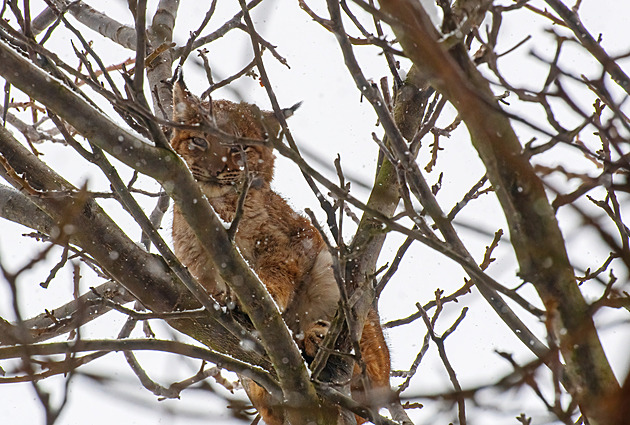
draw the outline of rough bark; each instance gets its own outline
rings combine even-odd
[[[502,113],[487,82],[470,62],[466,62],[463,69],[438,43],[438,35],[421,5],[405,0],[381,0],[381,7],[405,52],[415,65],[424,69],[431,82],[457,109],[470,133],[473,144],[485,166],[509,225],[510,235],[520,267],[520,276],[534,285],[550,314],[557,312],[560,321],[554,325],[561,340],[561,349],[573,387],[569,389],[589,416],[599,423],[601,402],[619,387],[604,353],[586,304],[576,283],[573,270],[568,259],[563,238],[541,182],[526,157],[522,155],[522,147],[510,124],[508,117]]]

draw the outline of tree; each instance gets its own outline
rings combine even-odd
[[[274,143],[277,153],[299,167],[302,176],[321,204],[321,213],[307,211],[327,240],[347,294],[310,374],[268,296],[234,247],[182,161],[168,148],[168,136],[173,125],[169,82],[175,66],[194,64],[206,73],[207,94],[252,75],[277,115],[285,99],[275,94],[283,85],[274,79],[277,64],[290,65],[281,54],[290,37],[271,39],[265,33],[261,0],[225,10],[214,0],[201,21],[187,21],[192,6],[163,0],[149,8],[146,1],[127,2],[133,25],[116,21],[113,9],[97,11],[83,2],[47,1],[45,5],[4,1],[0,21],[0,73],[6,82],[2,129],[0,129],[0,173],[13,188],[0,186],[0,216],[34,230],[33,237],[46,246],[35,253],[24,253],[21,267],[1,263],[11,307],[2,314],[0,359],[16,359],[5,368],[4,383],[30,382],[44,408],[47,424],[57,420],[67,399],[67,389],[52,399],[43,385],[47,376],[65,375],[69,385],[84,365],[115,351],[124,351],[127,362],[146,388],[165,399],[212,376],[229,389],[234,388],[215,367],[202,367],[192,378],[164,387],[152,380],[134,354],[145,349],[201,360],[255,380],[283,401],[285,408],[301,408],[291,421],[306,423],[314,417],[321,421],[337,406],[378,423],[391,422],[345,395],[354,360],[361,364],[360,355],[348,355],[369,309],[392,285],[427,286],[428,258],[438,258],[433,300],[417,299],[417,312],[387,323],[388,328],[425,324],[424,338],[408,371],[400,371],[396,388],[412,418],[446,403],[445,417],[455,416],[460,424],[483,416],[485,393],[505,401],[510,391],[528,387],[529,401],[544,408],[552,421],[569,424],[624,424],[630,377],[620,387],[600,340],[607,331],[602,316],[627,324],[627,273],[630,265],[628,230],[623,217],[629,167],[627,145],[630,133],[626,112],[630,80],[623,68],[628,52],[607,53],[606,41],[592,35],[579,18],[580,2],[570,7],[558,0],[494,2],[484,0],[438,1],[440,20],[432,20],[426,10],[434,9],[409,0],[299,2],[304,18],[338,44],[345,65],[344,84],[355,86],[356,101],[364,100],[377,115],[377,128],[360,127],[362,146],[377,145],[373,181],[363,196],[360,179],[349,179],[344,157],[316,167],[315,159],[327,157],[324,148],[302,155],[291,131],[283,124],[284,141]],[[232,314],[207,295],[172,253],[160,225],[170,199],[184,211],[197,235],[224,273],[245,283],[240,301],[250,314],[247,320]],[[452,364],[457,347],[450,342],[464,333],[462,323],[487,326],[488,317],[467,318],[467,312],[490,307],[514,337],[498,355],[512,368],[499,380],[496,371],[473,385],[462,385],[458,377],[466,372]],[[49,268],[41,285],[47,287],[61,269],[71,271],[73,286],[64,305],[45,305],[45,313],[27,318],[23,313],[35,291],[27,271],[42,264]],[[406,391],[428,349],[434,347],[453,389],[428,393]],[[40,150],[73,151],[72,169],[93,167],[106,177],[111,190],[96,191],[83,181],[72,185],[63,175],[73,171],[58,160],[56,168],[42,160]],[[216,68],[224,66],[217,44],[229,43],[232,53],[244,33],[251,53],[241,69],[216,83]],[[117,337],[85,338],[83,328],[92,322],[111,322],[116,310],[128,317]],[[526,424],[547,415],[498,406],[497,417]],[[89,38],[103,36],[136,56],[122,63],[101,59],[112,46]],[[532,22],[528,37],[510,45],[504,22]],[[138,321],[166,324],[157,337],[129,338]],[[523,85],[512,75],[511,66],[543,69]],[[446,292],[454,264],[465,276],[463,285]],[[591,256],[566,236],[583,229]],[[447,156],[450,151],[462,156],[469,170],[466,174]],[[576,55],[595,71],[570,68],[570,60]],[[544,40],[554,46],[542,55],[532,41]],[[390,409],[393,420],[408,421],[400,406]],[[355,116],[340,110],[344,127],[353,127]],[[134,221],[111,219],[121,206]],[[392,340],[393,350],[411,352],[405,341]],[[361,54],[379,52],[380,66]],[[127,236],[140,230],[142,247]],[[407,260],[413,250],[424,257],[416,263]],[[147,215],[148,199],[158,199],[154,211]],[[492,272],[493,269],[519,268],[515,273]],[[473,214],[474,224],[464,227],[466,214]],[[475,216],[475,205],[483,205],[483,217]],[[248,309],[251,294],[260,305]],[[244,409],[234,409],[234,416],[245,417]],[[177,335],[186,335],[193,340],[185,344]],[[71,36],[74,58],[67,55]],[[398,269],[412,266],[411,275]],[[351,414],[338,421],[351,423]]]

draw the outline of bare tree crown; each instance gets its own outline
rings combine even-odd
[[[630,235],[627,224],[630,79],[627,46],[613,35],[618,17],[630,13],[624,1],[605,6],[559,0],[479,1],[352,0],[274,2],[259,0],[230,2],[129,1],[124,6],[60,0],[4,1],[0,13],[0,75],[4,80],[0,146],[0,215],[3,219],[0,250],[0,399],[29,406],[32,391],[41,410],[27,409],[49,424],[85,420],[85,413],[67,390],[87,385],[121,387],[126,373],[148,390],[147,405],[174,398],[181,413],[191,412],[185,396],[202,388],[207,423],[229,410],[231,421],[251,421],[252,407],[239,390],[242,384],[266,423],[494,423],[626,424],[629,415],[630,379],[618,341],[628,332]],[[174,355],[189,375],[174,370],[162,380],[152,360]],[[125,359],[110,371],[101,359],[123,351]],[[171,75],[184,66],[191,91]],[[297,107],[282,108],[304,98],[303,112],[287,121]],[[168,232],[169,204],[173,204],[173,237]]]

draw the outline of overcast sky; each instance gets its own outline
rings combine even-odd
[[[299,101],[305,102],[290,122],[290,128],[308,158],[331,179],[336,179],[331,163],[338,154],[355,196],[365,200],[369,193],[360,184],[372,184],[377,150],[370,133],[383,134],[368,101],[363,101],[344,65],[335,38],[300,10],[295,0],[266,0],[253,13],[257,29],[287,59],[290,69],[265,54],[267,68],[281,105],[289,106]],[[108,386],[93,385],[86,377],[77,377],[70,390],[70,400],[58,424],[167,424],[236,423],[226,416],[224,400],[191,390],[183,392],[182,399],[158,402],[128,369],[121,354],[110,354],[83,369],[125,383]],[[471,307],[465,320],[447,342],[447,349],[463,388],[492,383],[512,369],[493,350],[510,351],[521,364],[534,358],[476,293],[465,297],[459,305],[449,305],[438,323],[438,332],[447,329],[465,305]],[[462,285],[464,275],[459,266],[418,243],[407,254],[399,272],[381,297],[380,311],[383,322],[407,316],[416,311],[415,303],[433,300],[436,287],[451,293]],[[556,45],[546,30],[552,26],[531,13],[520,12],[505,16],[499,51],[506,51],[531,33],[533,39],[499,64],[513,85],[540,88],[547,71],[529,52],[551,59]],[[437,198],[448,211],[484,173],[463,124],[444,143],[436,170],[425,177],[433,185],[444,170],[443,186]],[[583,0],[580,11],[585,25],[593,35],[602,34],[603,45],[611,55],[630,52],[630,2],[617,0]],[[47,262],[20,278],[25,316],[33,316],[68,299],[73,284],[69,268],[62,269],[47,291],[38,286],[62,251],[53,249]],[[480,261],[497,228],[508,230],[494,195],[487,195],[470,204],[459,217],[461,223],[474,225],[487,233],[462,230],[463,239],[473,256]],[[232,74],[252,60],[249,37],[236,29],[207,48],[216,81]],[[43,423],[41,408],[29,384],[0,385],[0,409],[10,425]],[[593,233],[581,230],[578,222],[561,209],[560,216],[573,263],[583,269],[602,263],[608,254],[608,248],[593,243]],[[109,184],[94,170],[84,168],[69,147],[42,145],[43,159],[70,181],[80,186],[88,178],[90,190],[108,190]],[[279,158],[274,185],[298,211],[310,207],[320,218],[324,217],[313,194],[300,177],[297,166]],[[0,261],[13,271],[42,249],[42,245],[19,235],[30,231],[12,223],[0,221]],[[426,330],[421,322],[388,331],[394,369],[408,369],[421,346]],[[452,389],[435,349],[432,345],[408,391],[413,394],[435,393]],[[175,361],[173,356],[143,353],[137,356],[154,377],[164,384],[194,375],[199,363]],[[626,326],[612,325],[600,336],[617,376],[623,376],[628,369],[627,348],[630,332]],[[219,90],[214,97],[248,101],[267,109],[271,108],[265,91],[256,80],[244,78],[227,88]],[[175,42],[182,45],[204,16],[208,2],[182,0],[176,27]],[[510,288],[520,283],[515,274],[517,266],[507,242],[494,251],[499,260],[489,270],[489,274]],[[94,48],[107,64],[116,64],[134,56],[133,52],[121,48],[86,28],[83,36],[94,41]],[[389,73],[384,60],[375,48],[355,47],[355,51],[367,76],[376,82]],[[125,317],[115,312],[86,326],[83,338],[115,337]],[[586,60],[578,48],[569,48],[560,63],[577,74],[599,75],[598,65]],[[514,410],[514,417],[529,406],[528,415],[538,415],[533,424],[545,423],[544,407],[533,400],[531,393],[523,389],[515,406],[499,406]],[[71,64],[79,63],[72,53],[70,33],[60,28],[47,46]],[[85,1],[119,21],[131,24],[133,18],[121,1]],[[185,67],[186,84],[198,95],[208,87],[201,69],[190,60]],[[238,11],[238,2],[221,0],[206,33],[215,29]],[[112,201],[101,203],[135,241],[140,236],[129,217]],[[589,167],[583,158],[568,150],[548,162],[570,162],[577,167]],[[392,234],[379,264],[390,262],[403,238]],[[425,409],[409,411],[416,424],[426,423],[436,412],[432,402]],[[0,282],[0,316],[12,318],[6,287]],[[478,422],[491,424],[509,415],[490,411],[478,413]],[[56,394],[63,385],[62,377],[48,379],[44,385]],[[83,290],[100,283],[88,270],[84,270]],[[537,112],[517,103],[513,96],[508,99],[522,116]],[[537,135],[517,124],[516,129],[524,142]],[[427,138],[418,161],[423,167],[430,158]],[[595,318],[600,323],[616,322],[620,316],[603,313]],[[315,10],[326,17],[324,2],[306,1]],[[577,100],[586,108],[593,103],[588,93],[580,93]],[[170,211],[161,232],[170,241]],[[543,337],[544,326],[529,319],[528,323]],[[454,116],[451,110],[437,126],[447,126]],[[481,401],[491,402],[496,393],[481,393]],[[587,296],[596,297],[600,288],[584,288]],[[145,179],[144,189],[156,191],[158,185]],[[159,336],[169,337],[168,329],[155,325]],[[169,414],[182,411],[198,414],[199,418]],[[153,206],[151,199],[139,198],[149,212]],[[44,2],[32,1],[33,17]],[[132,175],[128,169],[121,173],[126,180]],[[539,303],[526,289],[522,294]],[[537,0],[530,3],[544,9],[543,3]],[[628,60],[619,63],[630,72]],[[571,112],[562,113],[563,118],[571,120]],[[403,71],[409,67],[407,61],[401,60]],[[150,2],[149,11],[155,11],[155,2]],[[546,126],[542,116],[536,124]],[[210,423],[208,413],[217,415]],[[245,398],[242,392],[231,397]],[[621,271],[618,278],[628,279]]]

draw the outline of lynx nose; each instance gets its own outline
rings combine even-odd
[[[215,176],[224,171],[228,166],[228,159],[224,152],[213,151],[208,153],[209,168]]]
[[[214,175],[217,176],[221,173],[227,171],[242,170],[242,162],[240,154],[235,154],[228,148],[221,146],[215,146],[211,143],[211,147],[207,153],[207,160],[209,164],[209,168]]]

